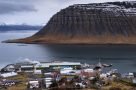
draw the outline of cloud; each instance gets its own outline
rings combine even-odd
[[[18,24],[25,23],[35,25],[44,24],[44,25],[49,21],[51,17],[62,9],[63,9],[69,6],[69,5],[78,4],[84,4],[93,3],[106,2],[121,1],[125,1],[123,0],[0,0],[0,23],[13,24]],[[132,0],[128,0],[126,1],[130,1]]]
[[[11,1],[7,0],[8,1],[4,0],[6,1],[2,0],[0,2],[0,14],[10,14],[20,12],[33,12],[37,11],[33,5],[19,2],[16,1],[15,3],[15,0]]]

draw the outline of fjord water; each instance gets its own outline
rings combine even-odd
[[[136,72],[136,46],[121,46],[123,45],[117,46],[112,46],[108,45],[108,46],[83,45],[59,45],[41,44],[30,44],[4,43],[0,43],[0,67],[6,66],[8,64],[15,63],[21,61],[22,61],[27,58],[33,60],[37,60],[46,62],[47,61],[52,61],[56,60],[63,61],[78,61],[84,63],[95,64],[99,62],[99,58],[101,61],[101,63],[112,64],[113,64],[113,68],[117,69],[121,72],[123,73],[128,72]],[[9,39],[13,39],[26,37],[31,35],[37,32],[38,31],[29,30],[31,31],[14,31],[4,32],[0,32],[0,42]]]

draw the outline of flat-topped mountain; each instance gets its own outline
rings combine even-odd
[[[42,28],[42,26],[38,26],[37,24],[37,26],[29,25],[9,25],[3,24],[5,25],[0,25],[0,31],[4,31],[4,32],[8,31],[12,31],[19,30],[17,31],[24,30],[38,30]]]
[[[32,36],[27,38],[15,40],[9,40],[6,42],[13,42],[32,43],[48,43],[67,44],[136,44],[136,2],[134,1],[128,2],[130,1],[126,2],[116,2],[100,3],[82,4],[78,4],[72,5],[66,8],[61,10],[61,11],[56,13],[49,21],[39,32]]]

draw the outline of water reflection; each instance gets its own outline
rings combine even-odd
[[[113,64],[113,67],[118,69],[123,72],[136,71],[135,69],[136,67],[136,46],[107,46],[83,45],[55,45],[45,44],[47,45],[39,44],[41,45],[35,44],[18,44],[12,43],[14,44],[8,43],[0,43],[0,59],[1,63],[0,65],[1,67],[7,64],[16,62],[23,58],[28,58],[33,60],[48,61],[58,60],[63,61],[79,61],[83,63],[85,63],[96,64],[99,60],[100,58],[102,63]],[[35,33],[35,31],[31,32],[14,32],[0,33],[0,41],[8,39],[11,39],[25,37],[29,36]]]

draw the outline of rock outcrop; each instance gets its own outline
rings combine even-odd
[[[83,4],[79,4],[73,5],[61,10],[61,11],[56,13],[49,21],[46,26],[43,27],[39,32],[32,36],[24,39],[13,40],[11,41],[9,40],[8,42],[14,42],[33,43],[50,43],[69,44],[136,44],[136,2],[111,2],[107,3],[103,3]]]

